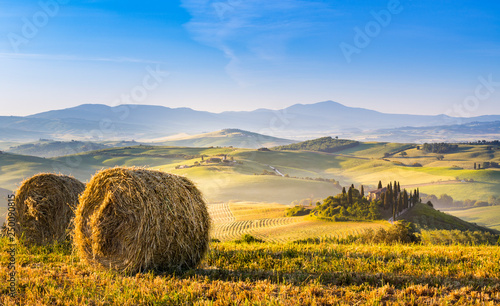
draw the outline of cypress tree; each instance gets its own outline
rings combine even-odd
[[[350,189],[349,187],[348,194],[348,202],[351,206],[353,203],[353,189],[355,189],[351,187]]]
[[[345,187],[343,187],[342,192],[343,196],[344,195],[346,194],[346,190]]]
[[[382,187],[382,182],[380,181],[379,180],[378,187],[377,189],[381,189]]]
[[[361,185],[360,190],[360,196],[361,198],[364,197],[364,187],[365,186]]]

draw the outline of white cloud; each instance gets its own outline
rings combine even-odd
[[[321,1],[283,0],[223,0],[219,1],[199,0],[182,0],[182,5],[190,14],[192,18],[185,26],[195,40],[221,50],[229,60],[226,71],[237,83],[244,86],[257,82],[259,71],[265,70],[265,66],[285,60],[287,56],[287,44],[295,38],[312,35],[320,28],[325,26],[324,20],[337,13]]]

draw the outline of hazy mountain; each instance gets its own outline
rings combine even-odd
[[[495,121],[491,122],[474,122],[457,125],[421,127],[402,127],[395,129],[383,129],[371,132],[367,132],[362,135],[351,134],[350,137],[362,140],[379,141],[404,142],[411,142],[418,143],[442,141],[445,142],[458,142],[484,140],[496,140],[500,139],[500,121]]]
[[[111,140],[132,139],[146,141],[160,138],[180,133],[197,134],[233,127],[261,134],[284,138],[304,139],[316,136],[362,134],[371,131],[409,126],[417,127],[451,125],[458,123],[482,122],[500,120],[500,116],[483,116],[471,118],[452,118],[445,115],[431,116],[388,114],[366,109],[348,107],[332,101],[327,101],[314,104],[297,104],[281,110],[260,109],[252,111],[213,113],[204,111],[198,111],[187,108],[170,108],[161,106],[141,105],[123,105],[112,107],[102,105],[86,104],[66,109],[49,111],[25,117],[0,117],[0,141],[34,140],[40,138],[49,138],[57,140]]]
[[[101,149],[110,148],[110,146],[98,143],[89,142],[73,141],[66,142],[60,141],[55,141],[43,140],[38,142],[22,144],[17,146],[11,147],[7,152],[11,153],[49,158],[54,157],[69,155],[90,151],[99,150]]]
[[[271,147],[290,144],[296,141],[273,137],[237,129],[225,129],[220,131],[189,136],[178,137],[170,138],[167,140],[157,142],[157,144],[172,146],[202,147],[219,146],[231,146],[241,148],[250,148]]]

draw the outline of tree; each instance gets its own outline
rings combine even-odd
[[[441,160],[440,161],[444,159],[444,156],[442,155],[438,155],[436,156],[437,160]]]
[[[360,197],[364,197],[364,187],[365,186],[361,185],[360,190]]]
[[[342,194],[345,195],[346,194],[346,190],[344,186],[342,189]]]
[[[406,157],[407,155],[408,154],[404,151],[399,154],[403,157]]]
[[[377,189],[381,189],[382,187],[382,182],[380,181],[379,180],[378,187]]]
[[[351,187],[350,189],[349,187],[348,194],[348,202],[351,206],[353,203],[353,189],[355,189]]]
[[[474,170],[478,169],[477,168],[477,165],[475,161],[474,166]]]

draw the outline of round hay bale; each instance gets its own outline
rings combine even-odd
[[[63,242],[69,238],[72,226],[72,220],[74,217],[76,208],[78,204],[79,195],[84,191],[85,185],[79,181],[72,177],[61,175],[46,173],[42,173],[25,180],[15,193],[15,198],[14,202],[17,215],[14,230],[17,237],[24,237],[24,242],[28,244],[35,244],[42,245],[57,242]]]
[[[206,205],[200,192],[191,181],[186,178],[162,172],[140,168],[122,168],[118,167],[101,171],[92,178],[81,197],[76,213],[74,242],[80,257],[87,263],[127,273],[135,273],[150,270],[167,272],[184,270],[196,267],[205,255],[208,248],[210,220]]]

